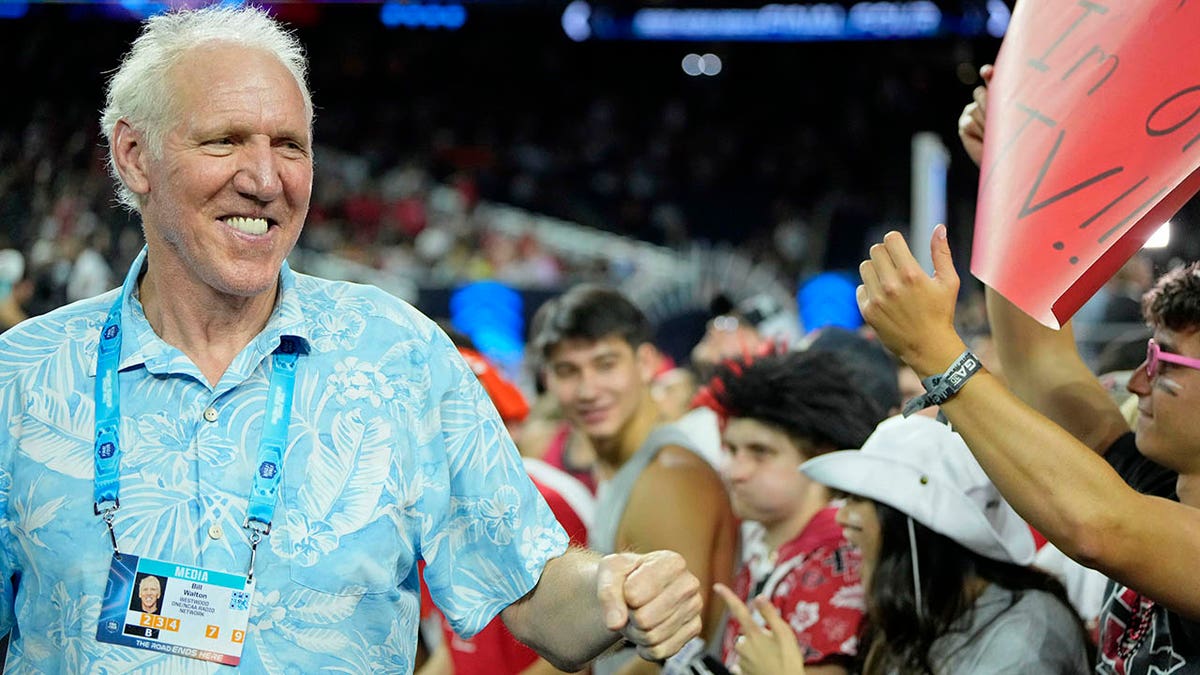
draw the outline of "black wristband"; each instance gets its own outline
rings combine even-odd
[[[982,369],[982,365],[978,358],[968,349],[961,354],[944,373],[926,378],[921,381],[927,393],[909,400],[903,407],[902,414],[907,417],[930,406],[939,406],[958,393],[970,377]]]

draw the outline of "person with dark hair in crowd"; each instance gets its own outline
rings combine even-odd
[[[531,343],[541,365],[546,389],[558,402],[565,418],[588,438],[595,451],[598,483],[597,518],[588,534],[592,548],[605,552],[667,549],[682,553],[690,571],[710,589],[713,582],[729,582],[733,570],[736,531],[728,497],[715,469],[694,449],[690,435],[669,424],[663,424],[649,388],[657,362],[650,323],[640,309],[618,291],[592,285],[579,285],[544,304],[535,315]],[[656,672],[658,668],[625,650],[596,661],[594,674]],[[711,635],[720,617],[720,608],[706,601],[705,632]]]
[[[774,350],[778,347],[794,347],[800,340],[800,325],[796,315],[785,310],[775,298],[765,294],[752,295],[735,303],[726,293],[719,293],[710,301],[709,312],[711,317],[706,324],[705,332],[690,353],[691,367],[703,381],[724,361],[760,355]]]
[[[413,307],[377,289],[298,274],[285,264],[307,219],[313,176],[312,103],[306,81],[307,61],[299,41],[261,8],[218,4],[150,17],[111,79],[102,121],[120,201],[139,214],[146,243],[119,289],[64,307],[0,335],[0,584],[0,632],[12,631],[8,667],[16,671],[91,672],[102,670],[177,672],[189,669],[188,655],[212,658],[210,650],[186,649],[187,636],[170,630],[141,641],[124,634],[103,580],[128,576],[128,560],[182,570],[201,587],[209,577],[223,580],[239,594],[218,617],[221,653],[250,672],[411,672],[416,648],[421,559],[432,597],[460,634],[473,635],[499,614],[513,634],[561,669],[574,670],[624,638],[650,658],[666,658],[699,632],[702,593],[676,553],[598,555],[569,547],[567,536],[535,489],[483,388],[444,333]]]
[[[899,384],[899,374],[896,361],[878,341],[867,337],[858,332],[830,324],[807,335],[807,350],[815,353],[826,352],[838,355],[849,371],[849,377],[876,403],[884,417],[898,413],[902,402]]]
[[[1058,580],[1029,566],[1034,556],[1034,542],[1028,527],[996,491],[957,433],[938,421],[919,416],[891,418],[882,423],[860,449],[829,453],[807,461],[800,469],[809,478],[849,495],[837,516],[847,538],[860,550],[869,624],[860,648],[862,674],[927,673],[938,675],[1017,673],[1081,675],[1090,671],[1087,637]],[[741,675],[804,674],[788,634],[756,627],[737,648],[745,660]],[[748,615],[746,606],[729,597],[735,617]],[[755,605],[773,615],[773,608],[760,600]],[[767,625],[781,626],[774,615]]]
[[[1117,404],[1079,356],[1070,329],[1049,330],[994,293],[988,298],[996,343],[1012,392],[983,369],[978,369],[940,406],[1001,490],[1037,530],[1069,557],[1112,578],[1101,612],[1097,673],[1200,671],[1200,595],[1194,583],[1194,561],[1200,558],[1200,501],[1187,489],[1199,475],[1200,437],[1192,420],[1200,390],[1200,265],[1193,264],[1165,275],[1146,297],[1146,316],[1154,328],[1145,363],[1134,371],[1127,388],[1139,397],[1136,435],[1132,433]],[[864,268],[864,313],[883,338],[922,376],[942,375],[950,364],[973,358],[951,327],[958,282],[942,227],[938,227],[932,245],[935,277],[924,275],[900,233],[889,233]]]
[[[797,636],[809,672],[845,675],[854,655],[862,610],[858,555],[845,540],[827,489],[801,474],[797,468],[807,459],[841,449],[860,447],[884,415],[877,404],[861,389],[839,355],[814,352],[788,352],[727,363],[719,369],[697,400],[713,408],[723,421],[724,473],[736,515],[742,519],[742,561],[732,589],[743,602],[753,597],[768,598]],[[727,668],[737,669],[736,644],[745,631],[736,617],[727,623],[721,643],[721,658]]]

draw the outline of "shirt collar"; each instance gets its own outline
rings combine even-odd
[[[813,516],[798,536],[780,546],[780,557],[793,555],[800,551],[810,551],[818,547],[828,545],[836,545],[844,539],[843,529],[836,521],[837,508],[831,506],[822,509]]]
[[[131,265],[120,290],[121,308],[121,325],[124,333],[118,369],[122,370],[143,365],[153,371],[170,371],[171,361],[179,356],[178,350],[164,342],[153,330],[145,316],[139,295],[138,281],[145,267],[148,249],[144,246]],[[265,327],[250,343],[263,356],[274,351],[283,336],[297,337],[302,353],[311,349],[311,328],[305,320],[299,292],[296,287],[296,276],[285,259],[281,267],[279,299]],[[96,346],[92,346],[88,375],[95,377],[97,365]]]

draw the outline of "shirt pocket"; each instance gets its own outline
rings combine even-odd
[[[377,511],[379,516],[362,523],[364,518],[353,513],[353,504],[345,504],[349,499],[342,494],[325,509],[314,510],[302,491],[285,490],[281,506],[286,507],[279,527],[269,535],[276,555],[287,561],[291,581],[311,590],[341,596],[355,596],[393,592],[398,588],[398,571],[402,552],[407,548],[392,519]]]

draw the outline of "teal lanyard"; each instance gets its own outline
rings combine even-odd
[[[267,397],[267,408],[244,526],[248,530],[252,547],[250,569],[251,578],[257,543],[270,532],[280,483],[283,455],[287,442],[298,352],[295,338],[284,336],[273,353],[272,370]],[[119,556],[116,538],[112,523],[119,504],[121,448],[119,436],[120,412],[120,395],[118,383],[119,361],[122,341],[120,319],[123,298],[127,289],[123,291],[107,315],[98,346],[95,390],[94,513],[103,517],[108,528],[114,551]]]

